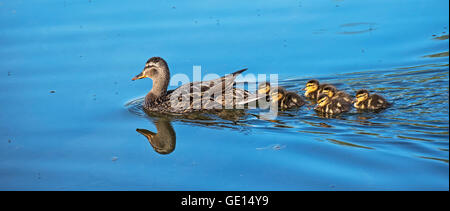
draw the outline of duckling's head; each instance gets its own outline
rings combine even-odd
[[[368,99],[370,94],[369,93],[367,90],[363,89],[358,91],[357,90],[356,95],[355,102],[358,103],[364,101]]]
[[[286,92],[286,90],[285,89],[281,87],[277,87],[277,89],[271,89],[270,92],[271,101],[274,103],[278,102],[280,100],[285,96]]]
[[[337,90],[333,85],[326,85],[323,89],[322,93],[323,93],[329,96],[329,97],[333,97]]]
[[[330,101],[330,97],[326,94],[322,93],[324,94],[319,95],[318,99],[317,100],[317,106],[319,107],[323,107],[327,105]]]
[[[270,88],[271,86],[269,82],[263,82],[265,83],[260,83],[258,87],[258,94],[268,94],[270,92]]]
[[[168,66],[165,60],[159,57],[153,57],[149,59],[148,60],[142,72],[131,79],[134,80],[132,81],[144,78],[150,78],[154,80],[165,80],[170,79],[170,73],[168,67]]]
[[[314,79],[309,81],[308,81],[305,88],[304,89],[306,92],[307,93],[315,92],[319,87],[319,81]]]

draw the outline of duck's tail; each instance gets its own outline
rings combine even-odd
[[[234,76],[236,76],[247,70],[249,68],[246,68],[239,70],[231,74]]]

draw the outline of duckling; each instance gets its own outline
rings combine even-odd
[[[324,93],[319,95],[317,102],[317,104],[314,108],[314,110],[315,110],[322,113],[333,114],[339,114],[341,113],[350,111],[351,107],[351,104],[346,102],[339,99],[333,99],[326,94],[325,95]]]
[[[258,96],[260,95],[264,97],[265,96],[267,101],[269,101],[270,96],[268,95],[270,91],[271,86],[269,82],[263,82],[258,85],[258,89],[257,92]]]
[[[296,93],[287,91],[285,88],[281,87],[277,87],[277,89],[270,89],[270,98],[273,104],[274,103],[278,103],[279,108],[284,109],[297,108],[302,106],[307,103]]]
[[[349,94],[348,94],[344,91],[336,90],[338,89],[334,86],[330,84],[323,87],[322,93],[327,94],[330,98],[334,100],[335,99],[339,99],[347,103],[351,103],[352,101],[352,99]]]
[[[131,79],[134,80],[145,78],[151,78],[153,81],[153,86],[150,92],[147,94],[143,103],[143,107],[149,111],[167,113],[183,113],[195,111],[200,111],[208,109],[213,110],[220,110],[224,108],[233,108],[238,102],[246,99],[250,94],[247,90],[239,89],[234,87],[234,80],[238,75],[247,70],[246,68],[214,80],[188,83],[181,86],[173,90],[166,91],[170,80],[170,72],[166,61],[159,57],[151,57],[146,63],[144,70],[139,74]]]
[[[324,87],[330,84],[320,84],[318,80],[313,79],[313,80],[308,81],[304,89],[302,89],[306,91],[304,95],[306,98],[314,100],[317,100],[317,98],[322,92]]]
[[[357,90],[353,106],[358,109],[363,110],[378,110],[387,108],[392,105],[391,104],[381,96],[377,94],[370,94],[367,90],[363,89],[362,89],[358,91]]]

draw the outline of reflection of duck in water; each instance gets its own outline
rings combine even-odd
[[[136,131],[145,136],[148,140],[151,145],[157,153],[164,154],[168,154],[174,151],[176,143],[176,134],[169,120],[165,118],[161,118],[154,121],[157,131],[157,133],[155,133],[145,129],[136,129]]]
[[[388,102],[381,96],[377,94],[370,94],[367,90],[363,89],[358,91],[357,91],[355,100],[354,101],[354,107],[360,110],[378,110],[388,108],[391,104]]]
[[[273,103],[277,103],[280,109],[287,109],[300,107],[304,105],[306,103],[305,102],[298,94],[294,92],[288,91],[284,88],[279,86],[275,89],[272,89],[270,83],[266,82],[261,84],[258,87],[258,95],[262,95],[260,94],[266,95],[266,100],[269,101],[269,100]]]
[[[333,99],[328,96],[329,95],[322,93],[324,94],[319,95],[317,102],[317,105],[313,108],[317,111],[321,113],[332,114],[332,115],[341,113],[346,112],[351,110],[351,104],[346,102],[339,99]]]
[[[170,79],[170,72],[167,64],[161,57],[152,57],[147,62],[143,71],[132,79],[133,80],[141,79],[146,77],[153,79],[153,86],[151,90],[146,96],[143,105],[144,108],[150,111],[173,113],[183,113],[208,109],[214,110],[215,109],[219,110],[225,108],[233,108],[236,103],[245,99],[250,94],[247,90],[239,89],[234,87],[234,81],[237,76],[247,69],[243,69],[218,79],[208,81],[194,82],[183,85],[174,90],[167,91]]]

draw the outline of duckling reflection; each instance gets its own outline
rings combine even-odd
[[[169,154],[174,151],[176,143],[176,134],[169,120],[165,118],[161,118],[153,121],[156,127],[157,131],[157,133],[144,129],[136,129],[136,131],[145,136],[155,151],[160,154]]]

